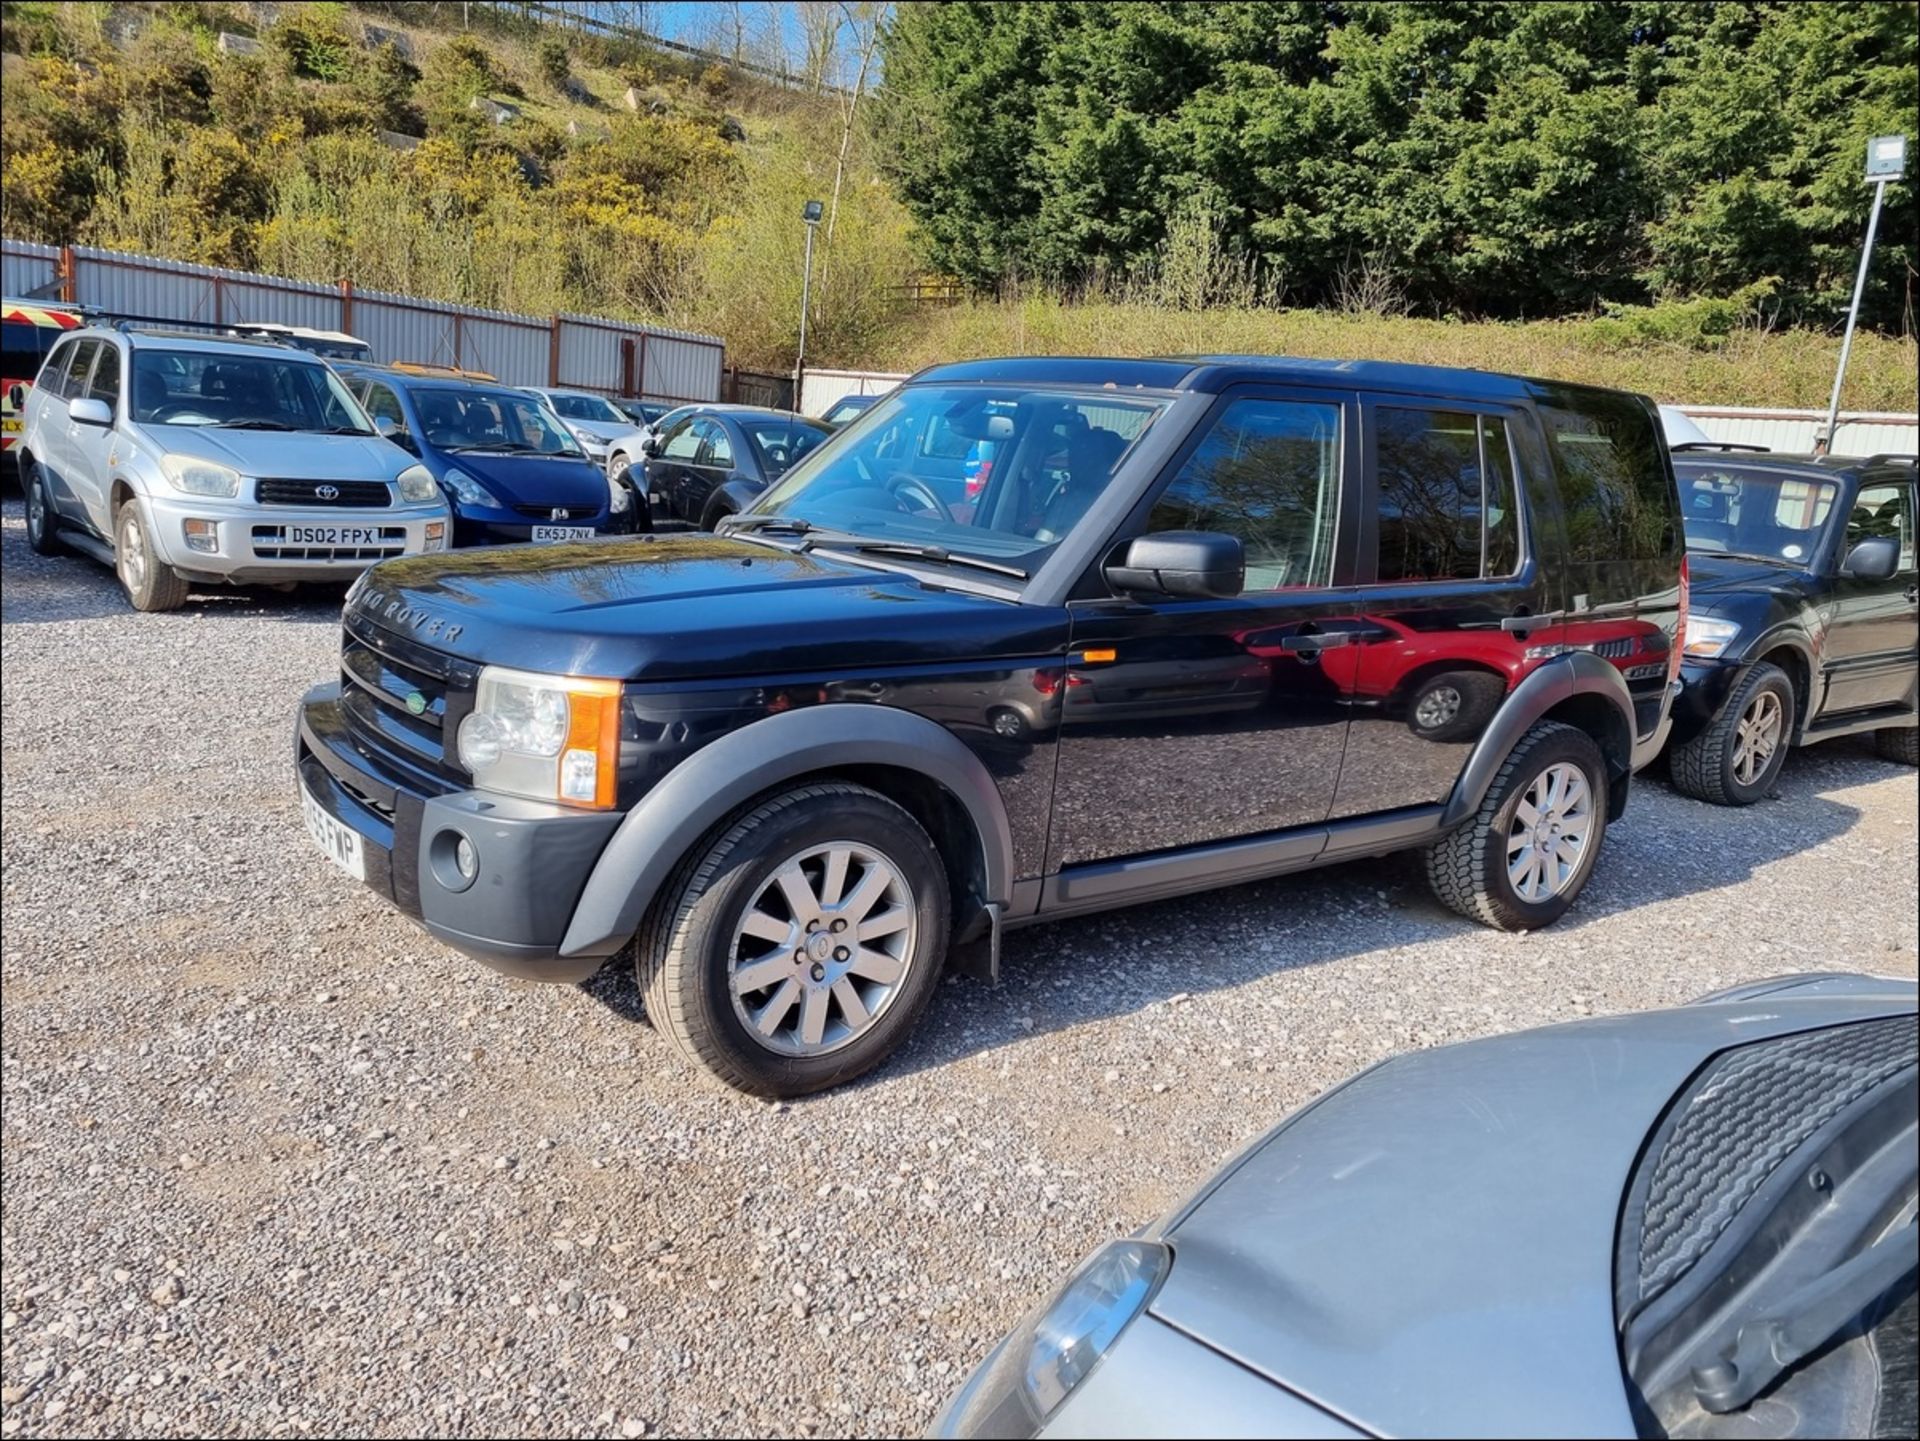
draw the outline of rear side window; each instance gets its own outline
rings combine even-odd
[[[1378,581],[1386,583],[1508,576],[1519,568],[1519,525],[1514,498],[1514,475],[1504,421],[1471,413],[1380,406],[1374,412],[1377,487]]]
[[[1571,562],[1602,563],[1617,560],[1647,561],[1677,555],[1681,547],[1677,499],[1668,478],[1663,445],[1650,410],[1631,397],[1555,390],[1537,407],[1555,463]]]
[[[66,373],[81,343],[76,339],[63,343],[52,350],[35,382],[35,388],[49,395],[65,397],[65,381]]]

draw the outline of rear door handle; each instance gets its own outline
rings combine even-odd
[[[1509,632],[1521,632],[1533,630],[1562,621],[1567,614],[1564,610],[1546,613],[1510,616],[1500,621],[1500,629]]]
[[[1278,643],[1282,650],[1301,652],[1319,652],[1348,645],[1353,642],[1354,634],[1350,631],[1298,633],[1281,637]]]

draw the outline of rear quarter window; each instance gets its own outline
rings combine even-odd
[[[1559,487],[1569,560],[1575,563],[1658,560],[1678,556],[1683,546],[1677,496],[1663,444],[1651,408],[1630,396],[1555,390],[1542,398],[1537,408],[1553,459]]]

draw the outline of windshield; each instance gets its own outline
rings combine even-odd
[[[897,390],[871,407],[830,445],[812,452],[763,496],[750,513],[794,518],[820,530],[843,532],[867,540],[923,545],[1012,564],[1029,575],[1104,491],[1123,455],[1165,407],[1165,400],[1005,387],[913,386]]]
[[[444,388],[421,388],[412,393],[426,440],[435,447],[452,452],[489,451],[579,457],[585,454],[569,432],[538,398],[518,391]]]
[[[326,433],[372,434],[372,427],[339,378],[324,364],[273,353],[245,354],[139,349],[133,355],[132,419],[142,424],[199,426]]]
[[[765,477],[771,479],[779,477],[820,444],[830,432],[805,421],[748,421],[742,425],[755,451]]]
[[[1835,483],[1773,469],[1717,463],[1711,466],[1687,465],[1679,469],[1687,546],[1695,552],[1738,555],[1804,565],[1816,558],[1839,489]]]
[[[623,426],[629,423],[612,403],[599,397],[585,395],[564,394],[552,396],[553,406],[561,416],[575,420],[609,422]]]

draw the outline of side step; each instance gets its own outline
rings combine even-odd
[[[1812,744],[1830,739],[1882,729],[1909,727],[1920,723],[1920,718],[1911,706],[1896,704],[1865,711],[1849,712],[1833,718],[1814,722],[1807,727],[1800,744]]]
[[[57,532],[57,537],[62,544],[94,559],[112,569],[116,568],[117,562],[113,548],[89,533],[63,528]]]

